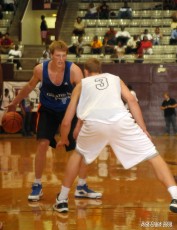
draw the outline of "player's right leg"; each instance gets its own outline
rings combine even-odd
[[[42,106],[39,109],[39,114],[37,128],[37,137],[38,143],[37,152],[35,158],[35,180],[32,186],[32,190],[28,197],[29,202],[30,201],[39,201],[41,198],[43,194],[42,189],[42,184],[41,180],[44,167],[45,167],[46,159],[46,153],[50,144],[54,149],[56,147],[56,143],[54,137],[58,129],[59,124],[63,118],[63,114],[56,114],[56,113],[49,110]]]
[[[43,139],[42,140],[38,140],[38,145],[36,154],[35,159],[35,178],[36,178],[33,184],[32,185],[31,192],[28,196],[28,200],[31,201],[39,201],[41,198],[43,194],[42,190],[42,186],[41,179],[44,167],[45,167],[46,161],[46,154],[49,144],[49,140]]]

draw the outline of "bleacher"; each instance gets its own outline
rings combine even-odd
[[[148,29],[151,34],[153,33],[156,26],[159,26],[163,36],[160,46],[153,46],[153,55],[145,55],[143,63],[147,63],[170,62],[176,62],[176,58],[177,48],[176,46],[169,45],[169,43],[171,32],[171,28],[170,26],[172,21],[171,16],[175,10],[163,10],[163,1],[129,1],[128,4],[132,9],[133,19],[116,19],[116,16],[112,17],[110,13],[109,19],[84,19],[85,14],[89,4],[89,1],[79,1],[77,15],[78,16],[82,17],[85,23],[85,33],[84,39],[85,43],[90,43],[92,40],[94,35],[98,35],[99,39],[103,40],[104,33],[109,29],[109,26],[114,26],[116,31],[120,30],[120,26],[124,25],[126,29],[130,34],[132,36],[136,34],[140,34],[145,30],[143,29]],[[114,12],[117,16],[120,7],[123,6],[123,1],[108,0],[107,3],[110,8],[110,12]],[[73,61],[81,61],[90,56],[90,48],[86,46],[84,49],[84,54],[79,60],[73,55],[69,54],[68,58]],[[136,58],[132,55],[125,55],[125,60],[128,62],[133,62]],[[111,55],[107,55],[101,60],[108,62],[109,60],[112,61],[109,57]],[[73,35],[71,38],[71,43],[77,41],[78,37]],[[96,6],[100,5],[102,1],[93,1]],[[98,54],[97,57],[100,58]]]

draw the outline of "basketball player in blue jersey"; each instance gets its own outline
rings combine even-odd
[[[35,158],[35,180],[32,186],[32,192],[29,194],[28,199],[30,201],[39,201],[43,194],[42,190],[42,186],[41,179],[46,160],[46,153],[49,145],[54,148],[56,147],[56,142],[54,137],[58,130],[58,128],[61,123],[68,105],[70,101],[70,97],[74,87],[80,82],[83,77],[81,69],[75,64],[66,60],[67,58],[68,46],[62,41],[53,41],[49,47],[51,55],[51,60],[45,62],[34,67],[33,75],[31,79],[23,88],[10,104],[8,107],[8,111],[12,111],[16,109],[17,104],[19,104],[36,86],[40,81],[40,102],[39,115],[37,127],[37,139],[38,143],[37,148],[37,152]],[[89,189],[86,183],[87,167],[83,160],[80,168],[79,177],[77,188],[75,192],[75,197],[97,198],[101,198],[102,194]],[[72,123],[72,127],[69,136],[70,141],[70,145],[66,147],[66,151],[74,150],[75,146],[75,140],[73,137],[73,130],[75,125],[78,119],[74,118]]]
[[[124,168],[128,169],[147,159],[152,166],[158,179],[165,185],[172,198],[170,206],[170,211],[177,213],[177,187],[173,177],[167,165],[158,152],[151,140],[151,137],[146,128],[141,111],[136,99],[129,90],[122,80],[117,76],[107,73],[101,73],[101,65],[98,59],[93,58],[86,61],[84,71],[86,77],[77,85],[73,91],[70,102],[61,126],[61,139],[59,145],[69,145],[68,135],[71,127],[71,122],[77,110],[77,117],[79,118],[80,126],[78,122],[75,132],[76,137],[77,135],[76,149],[71,156],[67,164],[66,170],[61,191],[57,197],[56,203],[53,207],[56,212],[68,212],[68,192],[72,185],[79,171],[79,166],[83,159],[88,165],[95,160],[103,148],[107,145],[111,146],[116,156],[122,164]],[[131,113],[127,109],[124,105],[122,98],[127,102]]]

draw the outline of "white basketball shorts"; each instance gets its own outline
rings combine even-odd
[[[149,159],[157,155],[158,151],[152,142],[142,130],[135,122],[129,113],[118,121],[111,124],[107,124],[98,122],[90,121],[84,121],[83,125],[80,131],[77,139],[76,150],[78,152],[84,157],[86,163],[88,164],[94,161],[98,156],[102,150],[106,145],[110,145],[112,148],[116,156],[119,160],[125,169],[130,168],[145,160]]]

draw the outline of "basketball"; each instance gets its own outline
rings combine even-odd
[[[22,126],[22,116],[16,112],[8,112],[6,113],[5,113],[2,119],[2,126],[5,132],[10,133],[16,133],[21,130]]]

